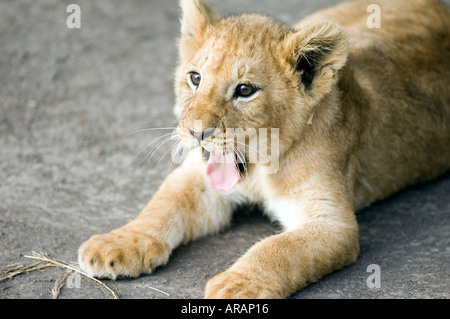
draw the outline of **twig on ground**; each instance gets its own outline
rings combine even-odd
[[[6,274],[5,276],[0,278],[0,283],[8,279],[24,273],[28,273],[28,272],[45,268],[53,266],[46,262],[40,261],[28,266],[20,265],[13,265],[6,268],[1,271]]]
[[[36,260],[38,260],[37,262],[27,266],[20,264],[11,265],[0,271],[5,275],[0,278],[0,283],[6,280],[21,274],[50,267],[54,267],[73,271],[82,275],[92,280],[106,289],[111,292],[115,299],[119,299],[119,296],[114,291],[101,281],[87,274],[80,269],[77,263],[71,262],[67,262],[49,257],[42,253],[32,252],[32,256],[26,255],[24,257]],[[52,289],[52,295],[54,299],[58,298],[62,287],[64,286],[65,281],[71,273],[67,271],[56,281],[54,286]],[[153,287],[148,287],[151,289],[168,296],[170,295],[163,291]]]
[[[54,286],[52,289],[52,293],[53,299],[57,299],[59,296],[61,288],[64,286],[64,283],[67,278],[70,274],[71,273],[67,271],[56,281]]]
[[[170,296],[170,294],[159,289],[152,287],[148,287],[151,289],[163,294],[167,296]]]
[[[39,254],[35,252],[34,251],[32,256],[26,255],[23,257],[39,260],[48,263],[52,266],[65,269],[69,269],[79,273],[84,276],[94,281],[98,284],[102,286],[111,292],[115,299],[119,299],[119,297],[114,291],[101,281],[91,276],[84,272],[80,269],[73,263],[70,263],[56,259],[50,258],[49,257],[44,255],[45,254]]]

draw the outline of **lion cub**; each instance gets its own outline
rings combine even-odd
[[[367,23],[369,2],[344,3],[306,18],[293,28],[268,17],[252,14],[223,18],[208,5],[198,0],[181,0],[182,15],[178,65],[175,78],[175,90],[180,107],[179,138],[191,150],[182,165],[173,171],[138,217],[119,229],[89,239],[79,248],[79,263],[90,275],[115,279],[119,276],[136,277],[166,263],[172,250],[179,245],[220,230],[228,224],[236,206],[246,202],[260,204],[268,215],[283,226],[284,231],[264,239],[255,245],[230,268],[211,279],[206,286],[205,296],[209,298],[283,298],[327,274],[356,261],[359,250],[356,211],[405,187],[432,179],[450,169],[450,11],[442,2],[427,0],[376,1],[381,10],[381,28],[368,28]]]

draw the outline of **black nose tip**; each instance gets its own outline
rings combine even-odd
[[[190,129],[188,129],[191,135],[195,137],[199,142],[212,136],[215,130],[215,128],[210,128],[206,130],[201,132],[196,132]]]

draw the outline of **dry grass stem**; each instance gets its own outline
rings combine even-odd
[[[170,296],[168,293],[161,290],[153,287],[149,287],[149,288],[158,292],[167,296]]]
[[[26,255],[23,257],[39,260],[43,262],[45,262],[55,267],[72,270],[92,280],[98,284],[102,286],[112,293],[115,299],[119,299],[119,297],[114,291],[101,281],[91,276],[84,272],[80,269],[78,267],[75,263],[71,263],[63,261],[56,259],[50,258],[47,256],[33,252],[33,256]]]
[[[0,283],[6,280],[14,277],[21,274],[30,272],[31,271],[39,270],[44,268],[51,267],[52,265],[46,262],[40,261],[28,266],[20,265],[13,265],[6,268],[1,271],[5,274],[5,276],[0,278]]]
[[[114,291],[101,281],[87,274],[80,269],[77,263],[64,261],[57,259],[51,258],[42,253],[32,252],[32,255],[25,255],[24,257],[39,261],[27,266],[20,264],[11,265],[0,271],[4,276],[0,278],[0,283],[6,280],[21,274],[50,267],[54,267],[69,270],[65,273],[56,281],[54,286],[52,289],[52,295],[54,299],[58,298],[61,290],[64,285],[67,278],[71,275],[71,271],[78,273],[92,280],[106,289],[111,292],[115,299],[119,299],[119,296]],[[163,291],[153,287],[149,288],[169,297],[169,294]]]
[[[55,283],[54,287],[52,289],[52,293],[53,299],[57,299],[59,296],[61,288],[64,286],[64,283],[67,278],[70,274],[70,272],[65,272]]]

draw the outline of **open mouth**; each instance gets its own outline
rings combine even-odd
[[[247,171],[247,163],[245,157],[241,151],[240,150],[236,150],[238,151],[235,151],[236,161],[236,167],[239,172],[242,175],[240,176],[244,176]],[[208,161],[210,157],[210,152],[203,148],[202,149],[203,153],[203,157],[205,161]]]
[[[203,149],[203,158],[207,161],[206,172],[206,176],[209,183],[215,190],[228,192],[232,190],[246,172],[247,166],[244,154],[238,150],[221,155],[222,154],[215,154]]]

